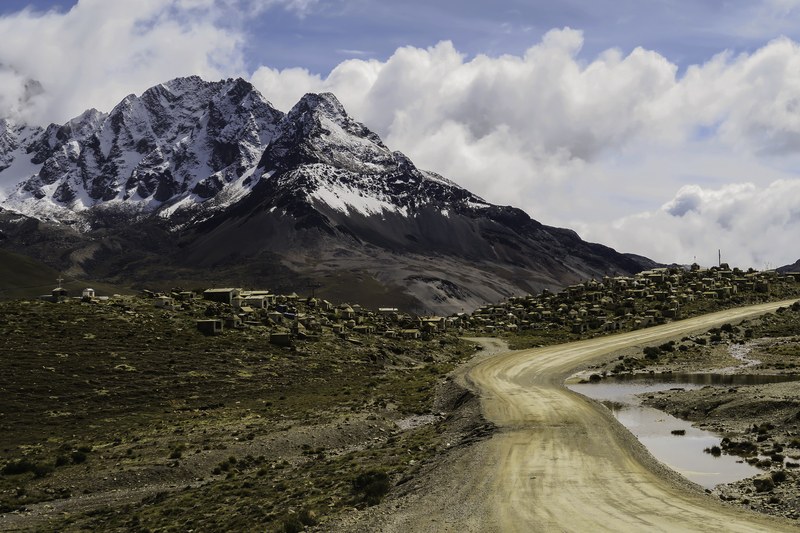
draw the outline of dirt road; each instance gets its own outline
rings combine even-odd
[[[631,435],[615,421],[606,410],[563,387],[564,378],[581,366],[638,345],[645,346],[774,310],[793,302],[781,302],[726,311],[634,332],[544,348],[511,352],[482,359],[466,373],[466,379],[481,395],[484,415],[502,429],[490,440],[473,447],[437,469],[436,476],[412,496],[397,503],[395,510],[373,525],[384,531],[490,531],[513,532],[552,531],[799,531],[799,525],[728,507],[655,461]]]

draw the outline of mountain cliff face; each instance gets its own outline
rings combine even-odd
[[[382,305],[400,305],[420,311],[451,312],[524,292],[552,288],[590,277],[639,271],[640,263],[607,247],[582,241],[573,231],[541,225],[519,209],[492,205],[439,175],[419,169],[403,154],[389,150],[376,134],[350,117],[333,94],[306,94],[286,115],[274,109],[250,84],[240,79],[211,83],[183,77],[150,89],[140,97],[128,96],[107,115],[92,109],[65,124],[39,129],[0,121],[0,190],[4,191],[0,221],[0,243],[11,249],[28,240],[27,252],[47,257],[73,273],[121,282],[120,275],[137,282],[191,279],[272,285],[321,284],[321,294]],[[76,227],[65,239],[65,224]],[[58,233],[58,240],[41,236]]]
[[[148,90],[139,97],[130,94],[108,114],[92,109],[62,125],[52,124],[43,131],[32,132],[22,154],[19,141],[0,139],[0,159],[7,168],[2,171],[15,179],[2,179],[6,197],[4,206],[26,213],[58,220],[74,220],[76,214],[99,205],[121,205],[145,211],[162,211],[181,204],[198,204],[215,197],[224,189],[246,191],[250,183],[247,179],[283,117],[248,83],[241,79],[210,83],[192,77],[176,79]],[[233,193],[227,203],[238,197]]]

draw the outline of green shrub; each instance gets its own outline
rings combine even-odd
[[[86,453],[82,451],[81,452],[80,449],[73,452],[72,451],[71,458],[73,462],[73,463],[78,464],[84,463],[86,461],[87,457]]]
[[[187,447],[183,444],[178,444],[172,448],[169,458],[170,459],[176,460],[181,458],[182,457],[182,453],[186,448]]]
[[[313,510],[307,509],[302,509],[298,515],[298,519],[303,525],[308,526],[312,526],[317,525],[316,514]]]
[[[388,492],[390,487],[390,483],[388,475],[384,472],[372,470],[360,474],[353,480],[353,491],[357,494],[369,505],[377,505]]]
[[[783,470],[776,470],[771,472],[771,476],[772,480],[776,483],[780,483],[785,481],[787,477],[786,472]]]
[[[39,463],[34,467],[33,471],[35,478],[41,478],[52,472],[54,468],[50,465],[42,463]]]
[[[296,516],[290,516],[282,520],[281,527],[281,531],[284,533],[299,533],[304,531],[305,527]]]
[[[646,359],[651,360],[657,360],[661,351],[660,348],[653,346],[644,348],[643,352]]]
[[[0,472],[4,475],[17,475],[32,472],[36,469],[36,464],[25,458],[15,461],[11,461],[4,466]]]

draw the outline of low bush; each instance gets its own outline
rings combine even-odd
[[[786,472],[783,470],[776,470],[771,472],[771,476],[772,480],[776,483],[780,483],[785,481],[787,477]]]
[[[71,458],[73,463],[75,464],[79,464],[84,463],[87,459],[87,454],[79,449],[73,452],[72,451]]]
[[[5,475],[19,475],[27,473],[33,473],[36,478],[41,478],[48,474],[54,470],[54,466],[44,463],[35,463],[25,458],[9,462],[0,470],[0,474]]]
[[[384,472],[372,470],[359,474],[353,481],[353,491],[365,502],[369,505],[375,505],[379,503],[383,497],[388,493],[390,486],[389,476]]]
[[[304,531],[305,527],[296,516],[291,516],[284,519],[281,524],[281,531],[284,533],[299,533]]]
[[[186,448],[187,447],[183,444],[180,444],[176,445],[172,448],[170,453],[169,458],[170,459],[176,460],[181,458],[183,452]]]
[[[4,475],[20,475],[29,472],[33,472],[36,468],[36,464],[25,458],[15,461],[11,461],[4,466],[0,472]]]
[[[649,360],[657,360],[661,351],[660,348],[653,346],[644,348],[643,352],[645,357]]]

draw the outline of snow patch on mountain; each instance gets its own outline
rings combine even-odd
[[[6,198],[7,194],[18,184],[18,176],[29,178],[36,174],[39,167],[31,161],[31,156],[26,153],[26,147],[32,139],[42,134],[41,128],[18,125],[7,119],[1,119],[0,124],[0,201]]]
[[[310,198],[322,203],[333,209],[347,213],[357,213],[367,216],[375,214],[379,215],[389,212],[395,212],[404,216],[408,216],[408,209],[393,202],[391,198],[378,191],[371,191],[358,185],[350,185],[327,180],[319,180],[315,190],[309,193]]]

